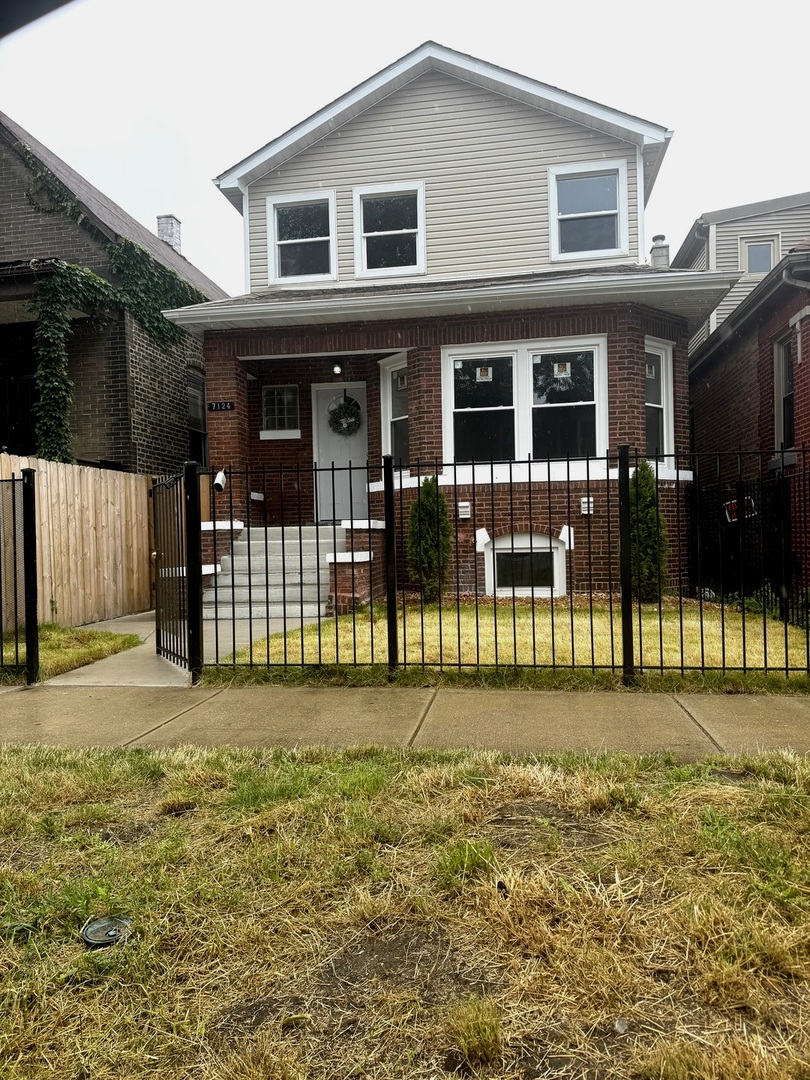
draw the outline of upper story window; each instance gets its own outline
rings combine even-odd
[[[792,334],[778,342],[775,347],[775,407],[774,411],[775,427],[775,446],[777,450],[792,448],[795,444],[794,405],[794,343]]]
[[[336,279],[337,273],[335,227],[335,193],[331,191],[267,197],[268,250],[268,283]]]
[[[628,255],[629,239],[627,197],[627,167],[624,159],[599,163],[585,163],[574,166],[556,166],[549,169],[550,250],[551,260],[567,260]]]
[[[356,187],[353,192],[355,249],[355,277],[380,277],[424,273],[426,264],[424,214],[424,182],[412,182],[379,186]]]
[[[740,238],[740,269],[747,274],[766,274],[772,269],[778,259],[778,239],[774,237],[759,237],[755,238]]]

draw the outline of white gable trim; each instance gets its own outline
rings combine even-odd
[[[263,147],[216,178],[215,183],[237,207],[241,208],[240,185],[246,185],[275,168],[403,86],[430,70],[439,71],[557,114],[590,128],[602,131],[643,148],[653,148],[658,158],[662,157],[671,135],[666,128],[454,51],[432,42],[427,42]]]

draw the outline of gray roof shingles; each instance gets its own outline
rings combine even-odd
[[[173,271],[185,282],[198,290],[209,300],[227,299],[228,294],[168,244],[131,216],[5,114],[0,111],[0,129],[4,130],[11,143],[21,143],[70,191],[92,217],[115,236],[129,240],[144,250],[163,266]]]

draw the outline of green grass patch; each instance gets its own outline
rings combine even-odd
[[[45,680],[86,665],[141,644],[141,639],[135,634],[120,634],[107,631],[97,631],[78,628],[66,628],[53,624],[42,624],[39,628],[40,678]],[[0,683],[11,684],[21,684],[25,682],[25,672],[0,671]],[[3,655],[5,660],[17,662],[13,639],[8,633],[4,638]],[[24,637],[19,643],[19,663],[24,666],[26,659]]]
[[[44,1080],[54,1074],[103,1080],[161,1075],[177,1080],[327,1080],[341,1075],[420,1080],[443,1076],[667,1078],[794,1080],[805,1075],[810,1051],[810,844],[810,759],[786,753],[677,763],[670,755],[565,754],[524,757],[463,751],[186,748],[165,751],[0,747],[0,1057],[3,1080]],[[134,925],[128,941],[94,953],[79,940],[84,921],[102,914],[126,915]]]

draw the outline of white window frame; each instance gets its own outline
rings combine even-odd
[[[548,171],[549,225],[549,248],[551,261],[572,261],[629,256],[628,183],[627,161],[623,159],[585,162],[573,165],[551,166]],[[564,253],[560,251],[559,218],[557,180],[590,175],[603,175],[608,173],[617,173],[617,232],[619,243],[617,248]],[[578,215],[583,217],[606,216],[615,213],[602,211]],[[563,219],[569,219],[567,214]]]
[[[758,278],[763,277],[773,269],[779,260],[780,244],[780,236],[776,234],[768,234],[761,236],[750,236],[740,237],[739,244],[739,268],[745,275]],[[769,244],[771,248],[771,265],[769,271],[748,271],[748,247]]]
[[[277,284],[300,283],[314,281],[337,280],[336,194],[334,190],[320,190],[291,194],[267,196],[266,204],[268,245],[268,284]],[[311,275],[281,276],[279,271],[278,246],[286,242],[277,240],[276,210],[278,206],[328,202],[329,222],[329,244],[330,268],[328,273]]]
[[[545,534],[534,532],[509,534],[498,537],[484,545],[485,577],[485,590],[487,595],[510,596],[558,597],[566,594],[566,550],[564,542],[558,538]],[[540,587],[533,589],[529,588],[495,587],[496,569],[496,556],[498,552],[514,553],[529,551],[551,551],[553,576],[554,585],[550,588]]]
[[[262,399],[261,403],[262,413],[262,428],[259,433],[260,439],[264,441],[269,440],[293,440],[301,438],[300,421],[300,391],[297,384],[287,383],[283,384],[265,384],[262,388]],[[294,429],[269,429],[265,427],[265,394],[269,391],[275,391],[287,388],[295,388],[297,397],[298,427]]]
[[[674,409],[674,384],[673,343],[662,339],[647,337],[645,341],[645,353],[655,354],[659,357],[661,362],[660,366],[662,386],[663,434],[663,453],[656,460],[660,462],[667,458],[674,458],[675,450]],[[646,449],[646,411],[647,405],[645,388],[645,451]]]
[[[392,454],[391,425],[394,418],[392,407],[391,382],[391,375],[396,371],[407,369],[407,352],[394,355],[379,360],[381,392],[380,397],[381,439],[381,451],[383,455]],[[410,421],[410,411],[408,417]]]
[[[797,349],[795,336],[791,333],[781,335],[774,343],[774,448],[777,453],[783,449],[787,451],[795,447],[782,446],[784,434],[783,427],[784,418],[783,414],[785,393],[784,368],[783,364],[785,349],[789,348],[792,352],[794,372],[794,441],[795,439],[796,419],[795,390]]]
[[[454,364],[456,360],[473,360],[483,357],[491,359],[512,357],[513,362],[513,406],[515,417],[515,461],[526,461],[532,456],[533,422],[532,359],[535,355],[549,353],[593,351],[596,436],[596,457],[606,456],[608,448],[607,337],[603,335],[594,336],[529,340],[531,341],[482,343],[470,346],[448,346],[442,348],[442,402],[443,458],[445,462],[454,462]]]
[[[364,185],[353,188],[354,255],[356,278],[376,278],[420,275],[426,273],[425,202],[425,181],[409,181],[377,185]],[[398,194],[415,194],[417,198],[416,261],[415,266],[371,269],[366,268],[366,256],[365,235],[363,231],[362,202],[365,197],[383,197]],[[392,235],[383,233],[370,235]]]

